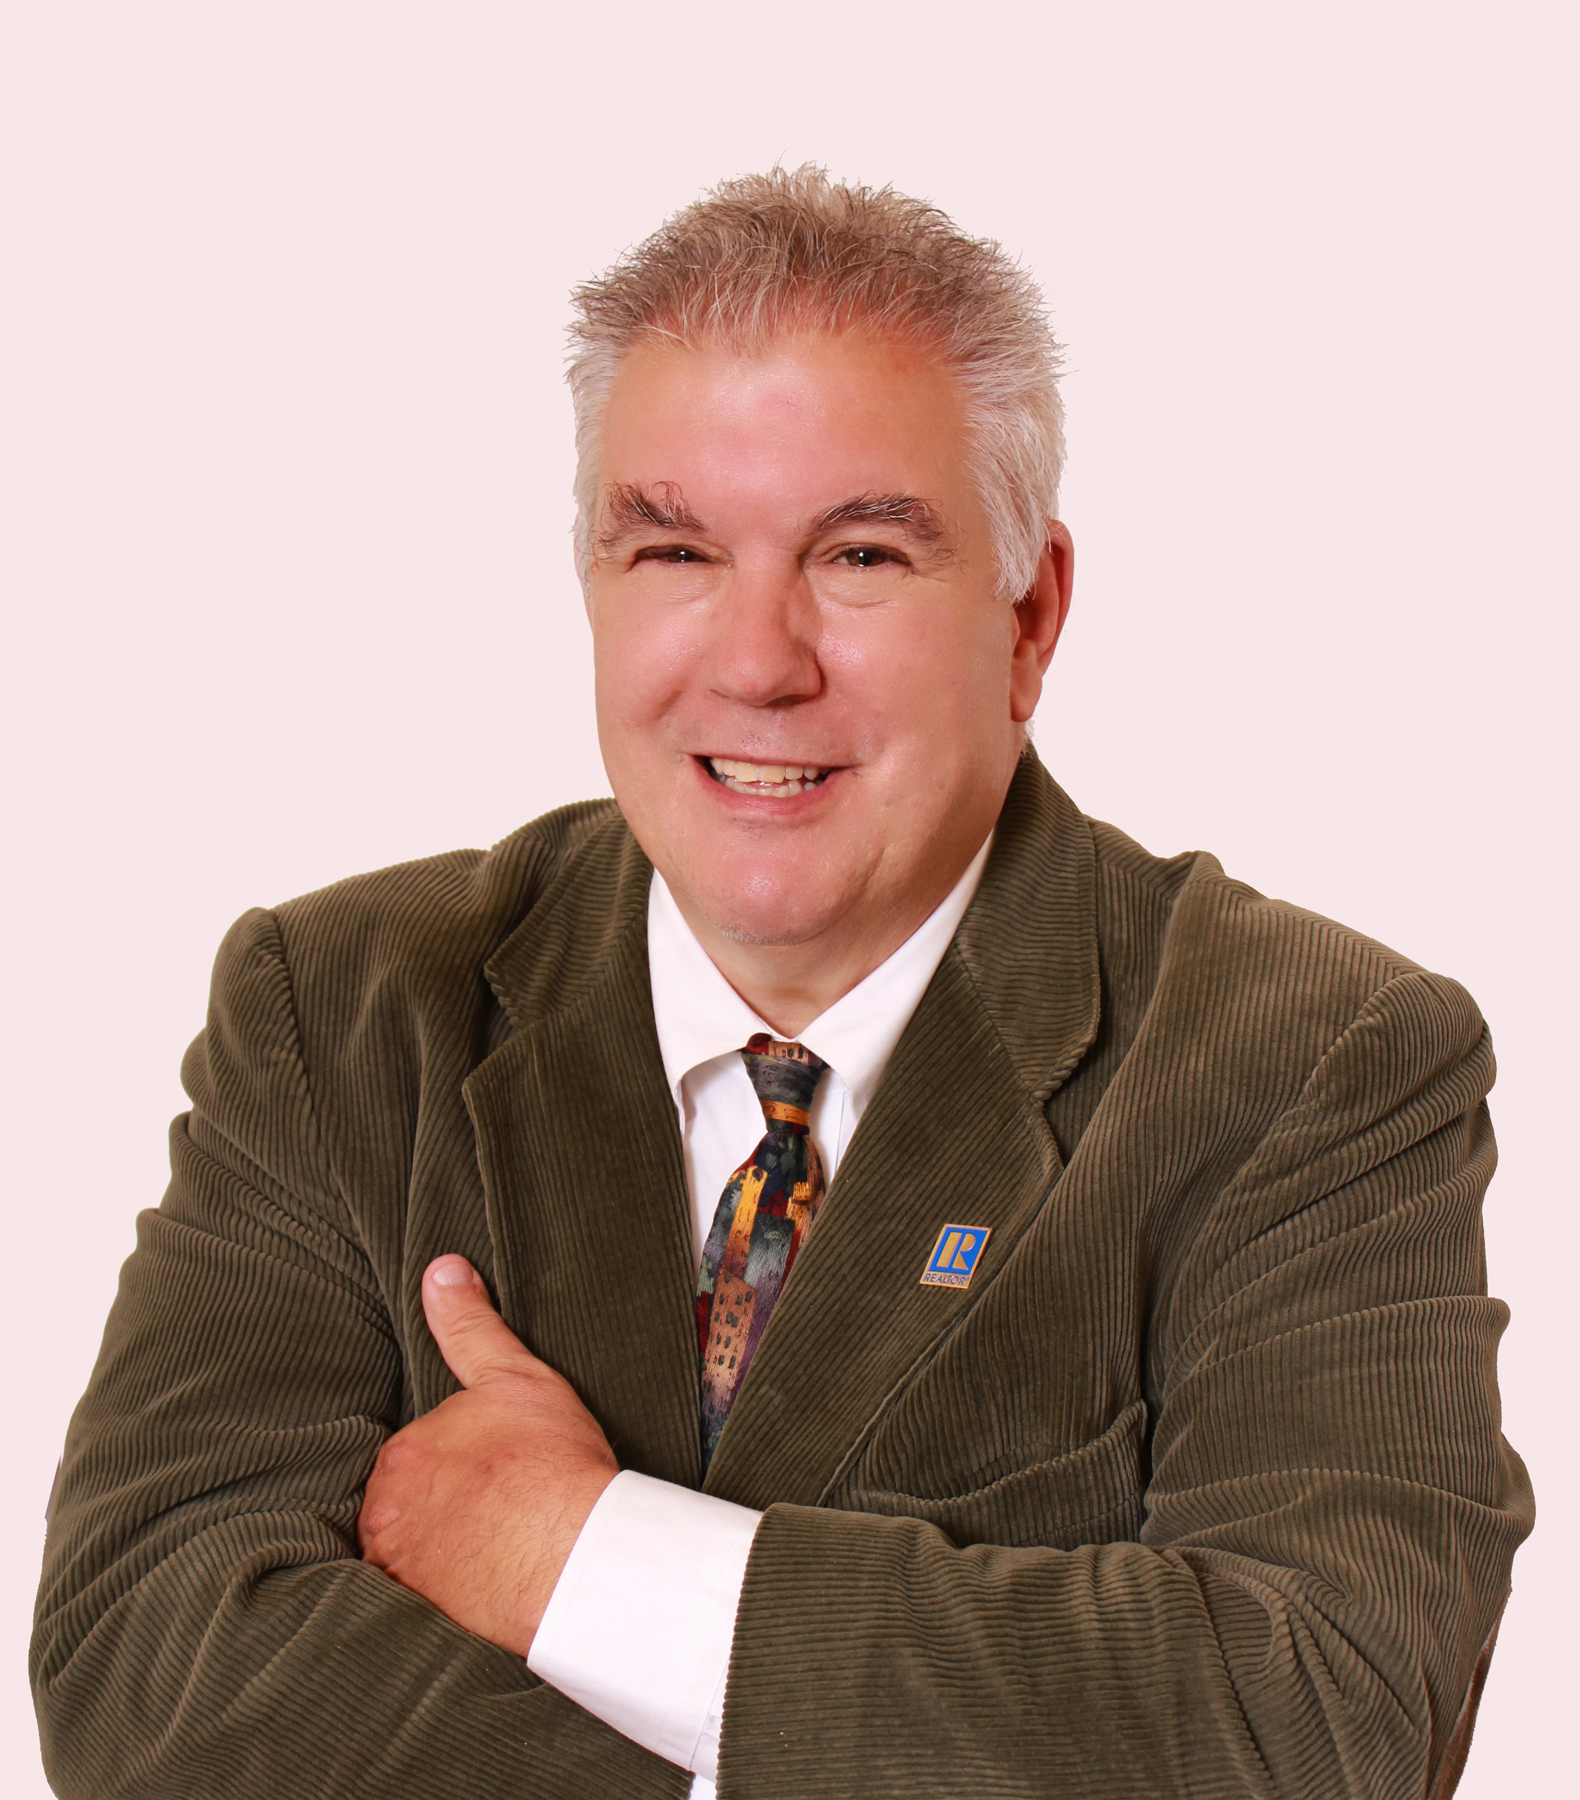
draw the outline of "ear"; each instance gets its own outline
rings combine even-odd
[[[1011,716],[1015,723],[1025,723],[1031,719],[1041,694],[1043,678],[1050,663],[1068,613],[1073,586],[1074,556],[1072,537],[1061,521],[1050,520],[1033,584],[1013,610],[1018,634],[1012,652],[1011,683]]]
[[[585,572],[582,568],[573,538],[572,554],[578,585],[583,596],[584,612],[590,627],[592,623],[592,608],[591,577],[594,564],[590,561]]]

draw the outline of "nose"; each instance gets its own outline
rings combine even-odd
[[[751,707],[785,706],[810,699],[822,690],[823,676],[818,659],[819,613],[800,564],[745,567],[738,564],[718,601],[712,651],[714,691],[726,699]]]

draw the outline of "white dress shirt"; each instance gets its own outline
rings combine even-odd
[[[625,1470],[604,1490],[571,1551],[526,1660],[534,1673],[630,1739],[695,1773],[690,1800],[713,1800],[724,1691],[736,1612],[759,1512]],[[654,872],[648,898],[648,949],[655,1020],[665,1071],[678,1111],[692,1211],[694,1261],[697,1267],[724,1185],[765,1134],[764,1114],[739,1052],[754,1033],[774,1034],[727,982],[690,929],[661,876]],[[830,1183],[898,1042],[974,895],[992,841],[990,837],[945,900],[888,959],[800,1032],[798,1040],[828,1065],[813,1100],[810,1129]]]

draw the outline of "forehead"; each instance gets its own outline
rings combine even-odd
[[[694,346],[644,342],[629,353],[612,384],[603,423],[600,463],[601,485],[677,483],[693,503],[744,489],[802,504],[826,492],[898,491],[930,494],[947,508],[964,497],[966,449],[964,396],[956,376],[933,357],[910,345],[867,334],[782,336],[753,351],[711,342]]]

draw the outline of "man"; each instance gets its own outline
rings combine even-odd
[[[683,1795],[954,1795],[1443,1795],[1456,1781],[1531,1494],[1499,1431],[1493,1360],[1505,1310],[1486,1297],[1478,1205],[1492,1165],[1486,1028],[1464,991],[1374,943],[1235,884],[1205,855],[1161,861],[1071,806],[1024,741],[1070,600],[1072,546],[1055,513],[1061,446],[1054,354],[1036,293],[1002,256],[919,204],[798,172],[727,184],[577,295],[578,552],[595,644],[600,738],[615,798],[542,818],[497,847],[369,875],[241,921],[221,948],[209,1025],[190,1053],[170,1194],[143,1227],[70,1441],[48,1548],[32,1664],[50,1773],[63,1795]]]

